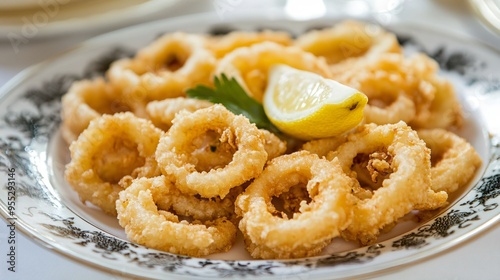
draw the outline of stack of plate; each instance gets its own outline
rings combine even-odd
[[[94,30],[100,28],[104,28],[108,29],[122,25],[137,23],[154,15],[159,15],[179,0],[88,0],[84,1],[78,0],[2,0],[0,3],[0,38],[11,40],[28,40],[35,37],[81,31]]]
[[[469,4],[470,3],[473,9],[480,18],[487,26],[498,34],[500,34],[500,0],[469,0]]]

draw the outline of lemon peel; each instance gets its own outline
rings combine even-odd
[[[305,140],[337,136],[357,126],[363,119],[363,111],[368,99],[364,94],[355,89],[313,73],[296,69],[286,65],[274,65],[269,72],[269,80],[263,101],[264,110],[270,121],[283,132],[297,138]]]

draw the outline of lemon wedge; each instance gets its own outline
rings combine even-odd
[[[265,112],[271,122],[283,132],[297,138],[305,140],[337,136],[357,126],[363,120],[363,110],[368,100],[364,94],[355,89],[314,73],[296,69],[288,66],[279,64],[270,68],[268,84],[264,95],[263,104]]]

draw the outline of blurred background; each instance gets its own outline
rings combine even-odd
[[[142,0],[0,0],[0,87],[24,69],[47,59],[57,54],[71,49],[92,37],[121,28],[145,22],[189,15],[195,23],[197,13],[215,13],[221,26],[243,13],[265,13],[272,17],[273,11],[285,12],[288,17],[301,21],[324,17],[335,17],[339,16],[361,18],[369,17],[383,25],[396,24],[403,21],[443,30],[450,34],[478,41],[500,50],[500,0],[349,0],[330,1],[324,0]],[[413,279],[494,279],[500,270],[495,264],[500,257],[499,226],[497,225],[456,249],[450,254],[442,254],[413,264],[403,270],[384,276],[380,279],[409,279],[410,274],[418,277]],[[0,266],[0,279],[122,279],[83,265],[42,247],[31,239],[18,234],[18,272],[7,275],[3,262]],[[6,243],[2,238],[8,235],[5,222],[0,220],[0,255],[4,255]]]
[[[216,13],[222,23],[233,15],[249,12],[267,12],[274,9],[282,9],[293,19],[306,20],[326,16],[372,17],[380,24],[390,24],[402,20],[446,29],[450,32],[474,38],[494,46],[499,46],[500,22],[500,0],[329,0],[180,0],[6,0],[1,0],[0,5],[0,49],[1,73],[11,76],[28,66],[69,48],[96,35],[143,22],[198,13]],[[5,78],[1,75],[0,84],[5,83]]]

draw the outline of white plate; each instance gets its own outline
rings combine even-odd
[[[88,31],[100,28],[105,28],[110,29],[124,23],[129,25],[140,21],[144,21],[149,17],[159,14],[180,1],[176,0],[87,0],[83,1],[71,0],[58,0],[22,1],[12,0],[0,5],[0,37],[13,43],[21,43],[36,38],[71,32]],[[15,1],[18,5],[13,5]]]
[[[0,3],[0,10],[15,10],[22,9],[35,8],[40,7],[38,6],[44,3],[44,2],[37,0],[2,0]],[[65,1],[52,2],[55,3],[68,3],[72,1],[79,1],[77,0],[63,0]],[[47,4],[50,1],[46,1]]]
[[[416,223],[410,214],[394,229],[381,237],[378,244],[361,248],[338,239],[320,257],[292,260],[250,260],[240,241],[230,252],[205,259],[180,256],[154,250],[129,242],[114,218],[102,214],[96,209],[82,205],[62,176],[63,169],[69,158],[67,149],[58,132],[60,105],[60,98],[73,80],[102,74],[111,61],[123,55],[128,55],[152,41],[160,34],[177,30],[189,32],[209,32],[221,24],[216,15],[197,15],[137,26],[98,37],[67,53],[29,69],[17,76],[0,90],[0,172],[2,178],[8,178],[11,172],[15,179],[15,196],[4,187],[0,193],[0,212],[5,219],[15,218],[18,229],[47,247],[79,261],[120,274],[151,278],[239,278],[243,277],[303,279],[307,278],[328,279],[364,276],[432,255],[459,244],[494,223],[500,216],[500,127],[495,118],[500,107],[500,60],[498,52],[473,42],[450,37],[444,33],[401,24],[386,27],[398,33],[408,52],[425,51],[439,60],[444,74],[453,81],[465,110],[465,126],[459,133],[466,138],[476,147],[484,162],[473,181],[467,189],[456,195],[452,204],[427,220]],[[336,19],[325,18],[309,22],[287,20],[284,16],[274,14],[272,20],[261,15],[231,16],[226,19],[224,28],[252,30],[266,27],[289,31],[296,35],[312,27],[331,25]],[[15,197],[15,205],[10,214],[8,205]]]
[[[468,0],[471,6],[476,14],[483,22],[486,25],[493,31],[500,36],[500,0]]]

